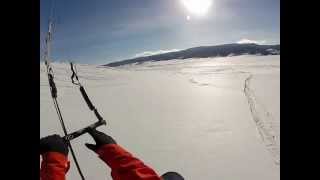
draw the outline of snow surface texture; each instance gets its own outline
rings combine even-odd
[[[280,179],[280,56],[241,56],[218,58],[192,59],[149,62],[138,65],[128,65],[115,68],[98,67],[90,65],[77,65],[80,80],[85,87],[89,96],[101,114],[107,121],[107,125],[98,129],[114,137],[120,145],[127,149],[133,154],[155,169],[160,175],[168,171],[178,171],[187,179],[194,180],[202,179],[211,180],[215,179],[224,180],[275,180]],[[70,79],[71,73],[68,64],[60,63],[52,63],[58,90],[58,100],[69,132],[75,131],[97,121],[94,115],[87,107],[77,87],[71,84]],[[75,150],[80,164],[86,178],[92,180],[111,179],[110,170],[96,155],[84,146],[84,142],[93,142],[90,136],[86,134],[72,141]],[[51,100],[44,64],[40,64],[40,87],[41,123],[40,136],[42,137],[56,133],[62,135],[62,130]],[[71,168],[67,176],[69,180],[79,180],[75,165],[71,159]]]

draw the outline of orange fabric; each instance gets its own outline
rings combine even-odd
[[[65,155],[57,152],[49,152],[42,155],[42,159],[43,159],[41,164],[40,177],[41,180],[66,180],[65,175],[69,169],[70,165],[70,163]]]
[[[118,145],[114,144],[109,144],[103,146],[97,150],[97,152],[99,156],[104,162],[108,164],[112,171],[111,174],[113,180],[161,180],[161,178],[157,175],[155,171],[146,165],[141,161],[138,159],[134,157],[128,152],[124,149]]]
[[[98,149],[97,152],[99,156],[112,170],[111,175],[114,180],[161,180],[161,178],[157,175],[155,171],[146,165],[141,161],[133,156],[128,152],[124,149],[118,145],[114,144],[108,144],[110,145],[105,145]],[[40,177],[41,180],[66,180],[65,176],[69,169],[70,163],[65,155],[57,152],[48,152],[42,156],[43,160],[41,164]]]

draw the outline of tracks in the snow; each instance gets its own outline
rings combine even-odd
[[[248,103],[252,116],[253,119],[256,124],[261,137],[267,148],[271,153],[274,158],[276,164],[280,166],[280,145],[276,143],[279,142],[276,140],[277,136],[277,135],[274,128],[273,127],[273,122],[275,122],[272,116],[270,115],[271,113],[266,110],[263,106],[258,103],[257,104],[257,99],[252,89],[250,89],[250,82],[253,76],[251,73],[245,80],[244,87],[243,91],[247,99]]]

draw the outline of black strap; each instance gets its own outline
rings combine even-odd
[[[90,110],[93,111],[99,122],[103,124],[106,124],[105,120],[104,120],[95,107],[91,101],[84,88],[81,84],[79,80],[78,76],[75,70],[77,70],[72,62],[70,63],[72,74],[71,79],[73,84],[78,85],[79,87],[79,89],[83,98],[87,104]]]
[[[63,131],[66,137],[68,134],[59,106],[57,99],[57,89],[54,81],[54,77],[52,69],[49,64],[50,63],[46,62],[48,79],[51,92],[52,98],[53,98],[54,106],[58,115]],[[66,140],[70,150],[75,163],[80,176],[82,180],[86,180],[85,179],[79,164],[72,146],[69,140],[64,138]]]
[[[79,86],[81,87],[79,88],[82,95],[82,96],[86,102],[90,110],[94,110],[95,108],[88,96],[83,86]]]
[[[53,98],[56,98],[57,96],[57,88],[56,87],[53,78],[54,80],[54,76],[52,74],[48,74],[49,85],[51,90],[51,94]]]
[[[77,73],[75,71],[74,66],[72,62],[70,62],[71,69],[72,73],[71,79],[73,84],[77,85],[81,85],[78,78]],[[77,82],[74,81],[74,78],[76,78]]]

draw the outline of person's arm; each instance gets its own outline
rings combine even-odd
[[[43,180],[65,180],[66,173],[68,172],[70,165],[70,164],[67,157],[68,153],[68,148],[67,144],[61,137],[57,135],[52,135],[54,136],[49,136],[41,139],[40,142],[40,154],[42,155],[42,159],[40,173],[40,179]]]
[[[159,180],[161,179],[154,170],[146,165],[140,160],[128,152],[123,148],[116,144],[116,142],[109,136],[103,133],[96,130],[93,130],[89,132],[96,142],[96,145],[90,144],[86,144],[87,147],[97,153],[102,160],[111,168],[111,175],[114,180]]]

